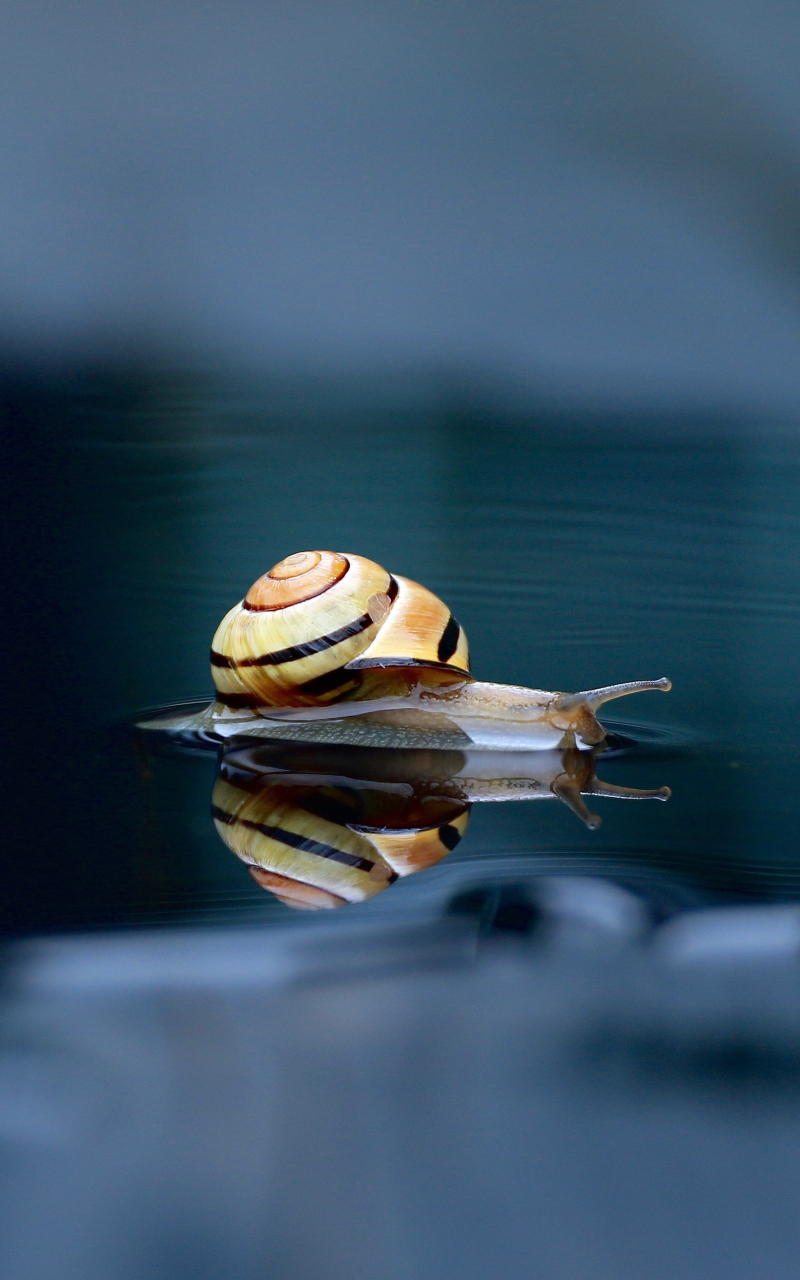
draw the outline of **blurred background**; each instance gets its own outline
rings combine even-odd
[[[3,340],[9,360],[132,360],[370,375],[389,370],[447,372],[523,404],[654,405],[794,412],[798,400],[797,325],[800,109],[796,88],[800,16],[790,3],[476,3],[126,4],[15,4],[4,7],[2,51],[2,218]]]
[[[327,1277],[604,1276],[794,1279],[797,1253],[800,895],[795,793],[800,758],[797,625],[800,614],[800,11],[782,0],[436,3],[10,3],[0,13],[0,354],[6,768],[11,798],[3,839],[5,984],[0,1013],[0,1131],[10,1172],[1,1201],[8,1278]],[[207,646],[218,619],[273,562],[312,546],[363,553],[439,592],[466,628],[478,677],[566,690],[669,674],[675,691],[613,706],[618,745],[598,769],[610,782],[674,790],[667,806],[596,802],[604,826],[588,832],[559,804],[477,805],[464,841],[441,865],[329,920],[297,915],[268,896],[219,840],[207,816],[216,760],[143,743],[130,726],[144,711],[210,696]]]

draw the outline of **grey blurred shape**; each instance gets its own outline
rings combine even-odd
[[[743,906],[688,913],[676,918],[662,928],[659,939],[659,946],[665,957],[672,962],[681,964],[704,963],[732,963],[751,964],[760,960],[775,961],[800,956],[800,908],[792,906]]]
[[[785,952],[771,968],[739,966],[735,983],[717,965],[676,968],[634,921],[638,903],[628,889],[588,877],[524,877],[518,863],[516,885],[571,931],[485,929],[469,914],[443,914],[448,895],[470,883],[467,867],[439,880],[439,910],[362,913],[269,929],[193,930],[39,940],[15,945],[8,957],[0,1054],[0,1130],[4,1151],[0,1264],[6,1280],[151,1280],[270,1276],[277,1280],[407,1280],[482,1280],[491,1275],[559,1280],[565,1276],[781,1280],[794,1277],[800,1234],[795,1192],[800,1168],[800,1005],[797,956]],[[764,931],[763,908],[730,912],[729,935]],[[581,917],[586,935],[614,932],[622,946],[602,951],[577,945]],[[718,927],[718,911],[691,913],[692,928]]]
[[[544,911],[564,929],[575,935],[597,934],[607,940],[614,938],[621,944],[628,943],[642,936],[647,931],[648,915],[643,902],[635,895],[610,881],[597,877],[572,875],[536,878],[536,896]]]
[[[407,5],[391,0],[209,5],[26,5],[13,0],[0,17],[2,335],[8,360],[91,352],[101,358],[151,357],[259,366],[343,369],[433,367],[516,387],[533,398],[726,403],[796,409],[800,396],[797,364],[800,123],[796,95],[800,16],[789,4],[660,3],[634,0]]]

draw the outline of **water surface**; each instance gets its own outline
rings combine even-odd
[[[181,920],[288,919],[291,912],[258,887],[217,836],[209,817],[215,758],[141,742],[129,727],[141,711],[208,695],[207,645],[219,618],[270,565],[293,551],[318,547],[359,552],[430,587],[445,599],[470,635],[473,672],[480,678],[569,690],[667,674],[674,692],[645,695],[608,707],[605,720],[634,743],[606,758],[599,770],[608,781],[642,788],[670,786],[668,804],[592,803],[603,825],[591,832],[559,803],[478,804],[450,864],[514,857],[653,886],[683,903],[798,898],[800,891],[794,789],[800,752],[797,631],[800,612],[799,443],[791,429],[753,420],[503,413],[434,380],[357,384],[238,382],[139,373],[10,379],[6,386],[5,520],[13,553],[5,565],[4,595],[10,603],[7,755],[14,816],[7,829],[3,927],[9,932]],[[390,892],[398,905],[413,886],[401,881]]]

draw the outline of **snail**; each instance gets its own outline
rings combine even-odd
[[[375,897],[399,879],[437,864],[453,850],[465,834],[473,802],[556,798],[565,802],[593,830],[601,820],[587,809],[582,794],[638,799],[668,799],[670,789],[638,790],[605,783],[595,777],[596,751],[568,750],[531,753],[413,751],[379,752],[349,748],[330,751],[307,745],[269,744],[235,749],[222,755],[212,796],[212,817],[223,842],[246,863],[256,882],[289,906],[307,909],[333,908]]]
[[[490,749],[590,748],[606,738],[595,712],[609,700],[646,690],[672,688],[669,679],[635,681],[572,694],[476,681],[470,673],[467,636],[447,605],[432,592],[360,555],[310,550],[288,556],[259,578],[221,621],[211,644],[211,670],[216,690],[215,702],[201,713],[178,713],[149,722],[148,727],[218,741],[240,735],[359,745],[454,748],[476,745]]]

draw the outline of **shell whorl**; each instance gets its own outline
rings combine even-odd
[[[366,672],[395,667],[411,667],[422,671],[452,672],[455,677],[469,677],[468,644],[464,633],[446,605],[425,587],[393,574],[362,556],[314,551],[288,556],[255,582],[242,601],[223,618],[212,641],[211,662],[218,700],[231,707],[324,705],[353,694],[361,686]]]
[[[343,556],[329,552],[302,552],[291,555],[280,562],[255,582],[243,599],[243,608],[256,612],[281,610],[289,606],[310,600],[326,591],[343,577],[349,568],[348,560]]]

